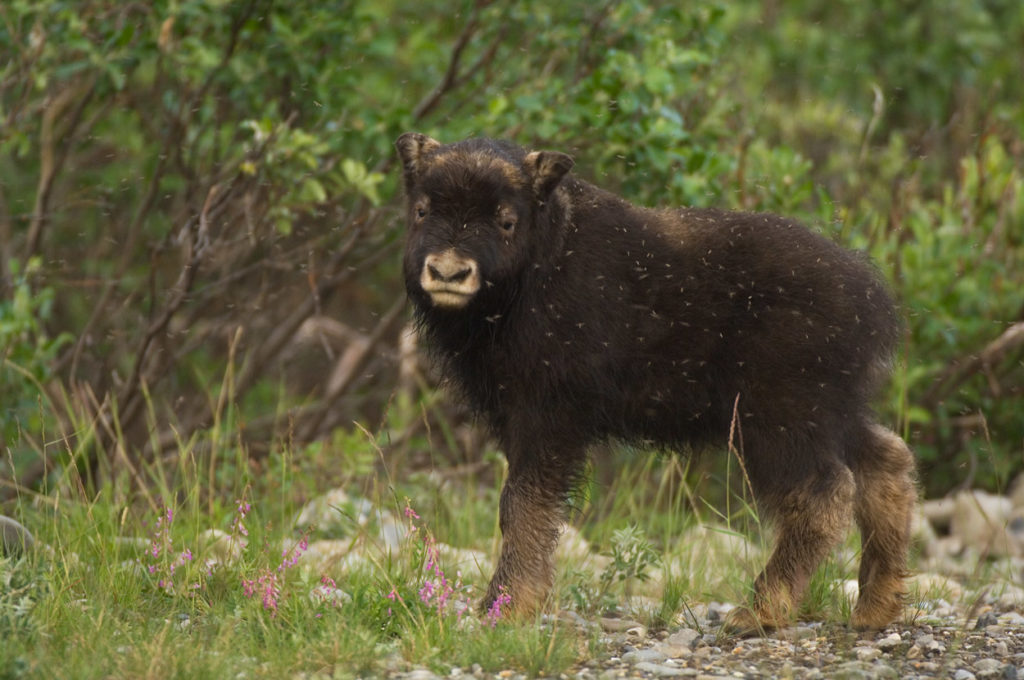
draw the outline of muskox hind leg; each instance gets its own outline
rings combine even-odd
[[[501,494],[499,523],[502,533],[502,547],[496,569],[480,607],[485,614],[503,593],[512,599],[502,608],[503,612],[511,609],[517,616],[530,615],[540,608],[553,585],[554,571],[553,555],[565,516],[565,503],[571,480],[553,470],[541,470],[538,465],[510,460],[509,475]]]
[[[854,501],[855,485],[851,471],[837,459],[829,462],[817,461],[820,466],[814,474],[806,474],[788,483],[776,473],[771,485],[760,485],[754,480],[754,490],[761,508],[776,527],[776,544],[768,563],[755,581],[752,608],[738,608],[731,612],[724,625],[725,632],[741,635],[755,635],[790,624],[795,618],[800,601],[815,570],[832,549],[843,537],[848,527]]]
[[[857,451],[851,451],[852,467],[856,482],[855,517],[861,533],[862,551],[859,575],[859,596],[852,615],[852,626],[861,629],[882,629],[900,615],[904,604],[911,517],[916,500],[913,455],[900,436],[877,425],[871,425]]]

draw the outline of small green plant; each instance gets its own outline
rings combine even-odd
[[[642,582],[648,580],[651,575],[650,570],[660,563],[660,557],[656,549],[649,543],[642,528],[633,524],[615,531],[613,535],[610,556],[612,561],[601,574],[599,579],[603,591],[608,592],[614,584],[621,584],[628,598],[630,590],[634,580]]]
[[[596,587],[590,584],[587,575],[577,571],[570,575],[571,583],[568,588],[570,598],[576,608],[585,613],[615,609],[631,596],[634,582],[645,582],[650,578],[652,569],[661,563],[660,555],[647,539],[644,531],[639,525],[634,524],[613,531],[610,550],[607,556],[610,560],[597,579]]]
[[[7,263],[12,279],[8,298],[0,297],[0,392],[3,396],[3,403],[0,407],[0,447],[22,442],[25,446],[19,447],[15,459],[16,466],[27,460],[32,441],[48,428],[53,418],[53,411],[41,386],[51,375],[51,363],[61,348],[72,340],[70,333],[60,333],[53,337],[47,332],[46,323],[52,315],[56,292],[52,286],[40,285],[41,258],[31,257],[23,268],[18,260],[12,259]]]

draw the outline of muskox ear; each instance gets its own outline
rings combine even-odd
[[[524,166],[527,176],[531,179],[534,192],[538,199],[542,201],[546,200],[564,176],[574,165],[573,159],[568,155],[560,152],[550,151],[534,151],[527,154],[524,160]]]
[[[406,184],[407,189],[416,177],[423,169],[421,160],[424,155],[441,147],[441,143],[434,139],[420,133],[412,132],[403,133],[396,141],[395,145],[403,165]]]

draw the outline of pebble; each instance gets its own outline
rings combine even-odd
[[[647,637],[648,632],[647,627],[640,625],[629,628],[629,629],[625,631],[626,638],[635,643],[642,641]]]
[[[953,676],[954,680],[975,680],[976,677],[975,674],[965,669],[958,669]]]
[[[877,642],[876,647],[884,652],[888,652],[899,647],[903,644],[903,640],[898,633],[891,633]]]

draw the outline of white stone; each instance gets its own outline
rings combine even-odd
[[[994,587],[992,594],[998,598],[998,602],[1001,607],[1005,609],[1013,609],[1024,605],[1024,588],[1011,583],[1004,583]]]
[[[859,595],[859,582],[855,579],[847,579],[845,580],[838,580],[833,582],[833,588],[842,595],[847,602],[851,604],[855,603]]]
[[[924,572],[912,575],[907,582],[913,601],[917,602],[941,599],[951,602],[959,602],[963,596],[963,588],[959,583],[941,574]]]
[[[1011,486],[1010,499],[1014,508],[1024,508],[1024,473],[1020,473]]]
[[[951,534],[960,538],[966,547],[974,548],[984,555],[998,557],[1017,554],[1020,548],[1010,535],[1007,526],[1013,506],[1010,498],[989,494],[982,491],[966,491],[956,494],[954,501],[954,509],[950,524]]]
[[[343,536],[352,533],[354,526],[365,527],[375,518],[382,523],[392,514],[385,510],[378,510],[366,499],[350,496],[344,489],[335,488],[308,502],[300,511],[295,523],[299,531],[315,527],[318,531],[328,535]]]
[[[198,543],[203,554],[206,558],[206,564],[212,566],[218,564],[232,564],[240,557],[247,544],[243,537],[232,535],[218,529],[207,529],[199,534]]]
[[[884,651],[890,651],[900,646],[903,642],[901,636],[897,633],[892,633],[877,642],[876,647]]]

